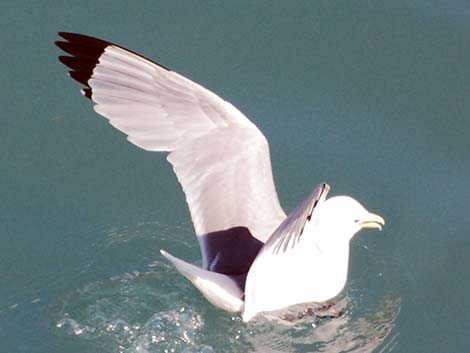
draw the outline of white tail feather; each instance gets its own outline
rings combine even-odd
[[[228,276],[219,273],[207,271],[186,262],[171,255],[163,250],[160,250],[161,254],[173,264],[177,270],[192,282],[195,287],[199,289],[209,302],[210,302],[214,305],[227,311],[236,312],[243,310],[244,302],[242,299],[243,293],[233,280]]]

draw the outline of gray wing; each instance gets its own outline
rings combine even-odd
[[[265,242],[286,216],[279,203],[273,180],[268,142],[262,133],[250,120],[231,104],[198,84],[166,68],[124,48],[106,41],[82,35],[63,32],[59,34],[66,40],[55,43],[71,56],[58,57],[64,64],[71,68],[70,76],[85,85],[82,93],[95,103],[94,110],[109,120],[110,124],[127,135],[130,142],[144,150],[170,152],[168,158],[184,191],[196,233],[201,244],[206,268],[208,264],[204,236],[208,234],[218,234],[223,236],[225,230],[247,229],[258,241]]]
[[[284,252],[290,248],[293,248],[300,239],[303,234],[303,231],[306,223],[310,221],[315,208],[319,203],[324,201],[330,189],[330,185],[323,183],[316,187],[309,197],[296,207],[291,213],[280,225],[264,245],[258,257],[263,255],[261,253],[268,253],[276,254],[280,252]]]

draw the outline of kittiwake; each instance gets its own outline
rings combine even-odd
[[[161,254],[171,262],[179,272],[191,281],[212,304],[227,311],[242,313],[243,321],[249,321],[259,313],[276,311],[293,305],[326,301],[338,295],[344,287],[347,279],[350,239],[362,228],[383,228],[383,218],[366,210],[358,201],[346,196],[326,198],[330,187],[323,182],[287,216],[280,205],[273,181],[268,143],[264,135],[247,117],[231,104],[205,88],[177,73],[136,53],[110,42],[80,34],[60,32],[61,40],[54,43],[69,55],[58,58],[71,69],[70,76],[85,86],[81,93],[95,103],[94,110],[109,120],[110,124],[127,135],[129,141],[143,150],[169,152],[168,158],[184,191],[202,255],[202,268],[183,261],[162,250]]]

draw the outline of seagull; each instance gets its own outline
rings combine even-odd
[[[381,216],[368,211],[356,200],[347,196],[326,197],[331,187],[323,182],[287,216],[280,205],[273,180],[268,142],[260,130],[234,106],[209,90],[181,75],[128,49],[104,40],[76,33],[59,32],[60,40],[54,43],[68,55],[58,57],[69,69],[69,75],[84,86],[81,92],[94,103],[94,110],[108,120],[110,124],[127,135],[128,141],[144,150],[168,153],[167,157],[184,191],[202,256],[202,267],[198,267],[161,250],[161,254],[214,305],[229,312],[241,312],[243,321],[248,322],[260,314],[282,310],[294,305],[326,302],[339,294],[346,284],[348,269],[350,239],[362,228],[375,228],[381,230],[385,222]]]

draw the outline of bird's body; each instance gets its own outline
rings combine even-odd
[[[380,228],[384,223],[382,218],[366,211],[357,201],[344,196],[325,199],[330,187],[323,182],[288,217],[282,210],[276,192],[272,175],[268,142],[259,129],[235,107],[203,87],[180,75],[131,51],[106,41],[78,34],[60,32],[64,40],[55,43],[71,56],[58,57],[64,64],[71,68],[70,76],[86,86],[81,92],[95,103],[94,110],[107,118],[112,125],[127,135],[130,142],[144,150],[169,152],[168,158],[185,193],[203,258],[202,269],[162,251],[163,255],[186,277],[192,282],[211,303],[228,311],[241,311],[245,322],[261,312],[278,310],[294,304],[325,301],[337,295],[346,283],[349,252],[349,241],[356,232],[364,227]]]

